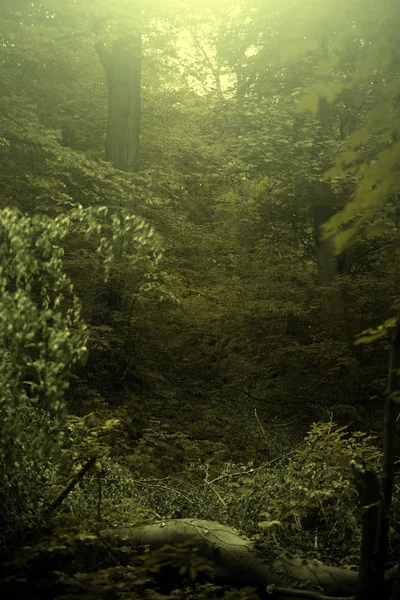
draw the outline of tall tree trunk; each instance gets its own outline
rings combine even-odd
[[[111,53],[107,53],[106,45],[99,43],[95,46],[106,73],[108,92],[108,117],[105,158],[113,164],[118,169],[129,172],[134,172],[138,170],[140,131],[141,105],[141,33],[137,32],[120,38],[113,42]]]
[[[116,40],[112,43],[111,52],[106,44],[100,42],[96,44],[96,49],[105,71],[108,90],[108,118],[105,151],[105,159],[112,163],[114,167],[126,172],[134,172],[138,170],[141,111],[141,36],[139,31]],[[106,353],[97,350],[90,354],[88,364],[89,378],[96,373],[96,381],[100,380],[99,386],[103,392],[108,392],[112,396],[123,387],[123,383],[142,383],[136,372],[134,350],[134,333],[132,325],[132,314],[133,310],[131,296],[127,288],[127,277],[121,247],[115,249],[116,262],[114,271],[106,284],[102,283],[96,294],[98,305],[94,307],[91,321],[92,325],[108,326],[113,329],[108,335],[110,351]]]

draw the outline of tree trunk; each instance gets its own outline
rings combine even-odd
[[[335,279],[339,273],[339,259],[334,253],[334,244],[333,239],[323,240],[321,226],[336,212],[336,198],[329,183],[318,181],[313,185],[312,194],[312,205],[314,224],[315,251],[317,264],[319,284],[322,288],[324,312],[333,325],[343,323],[345,316],[343,291],[338,282],[335,283]],[[321,128],[321,142],[324,136],[329,136],[330,123],[331,119],[328,102],[323,97],[319,104],[318,117]],[[314,147],[318,152],[318,143]]]
[[[139,152],[141,108],[141,34],[137,32],[114,41],[110,55],[104,44],[98,43],[96,48],[106,74],[108,90],[108,117],[105,158],[110,162],[117,168],[127,172],[134,172],[138,170]]]
[[[270,565],[255,548],[251,540],[241,535],[233,528],[216,522],[186,518],[135,527],[118,527],[100,531],[100,537],[116,537],[133,546],[149,546],[151,551],[166,546],[187,543],[191,540],[200,555],[210,562],[214,571],[213,581],[223,585],[229,585],[240,588],[248,586],[256,588],[261,598],[271,597],[266,592],[267,586],[272,586],[273,597],[281,600],[299,595],[304,600],[308,598],[321,599],[327,596],[338,597],[352,597],[356,593],[358,585],[358,573],[325,565],[316,560],[308,560],[284,554]],[[384,587],[379,596],[382,600],[388,597],[393,578],[393,572],[387,575]]]
[[[344,302],[342,289],[338,286],[334,286],[334,280],[339,274],[339,267],[338,258],[334,253],[334,244],[332,239],[323,240],[321,227],[335,213],[334,204],[334,196],[328,183],[324,182],[317,182],[313,187],[312,210],[313,208],[315,252],[317,265],[319,286],[326,288],[322,290],[324,297],[324,309],[327,316],[332,319],[342,321],[345,315],[344,310]]]
[[[141,35],[139,31],[113,41],[110,53],[107,44],[100,42],[96,43],[96,49],[105,71],[108,89],[108,118],[105,151],[105,159],[112,163],[114,167],[126,172],[134,172],[138,170],[141,109]],[[121,389],[123,383],[142,383],[136,372],[134,357],[134,333],[131,322],[132,312],[132,301],[127,289],[127,281],[124,272],[124,259],[121,244],[115,251],[115,267],[107,284],[101,283],[95,295],[99,298],[97,313],[101,315],[100,320],[96,323],[96,306],[90,323],[111,327],[112,351],[103,356],[98,351],[89,357],[87,372],[102,372],[108,384],[101,381],[100,387],[110,396]]]

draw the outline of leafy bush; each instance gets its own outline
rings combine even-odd
[[[9,540],[16,539],[15,532],[25,530],[28,522],[37,520],[46,495],[46,487],[52,481],[61,453],[66,413],[65,395],[73,366],[86,358],[88,337],[87,328],[81,316],[81,304],[63,267],[63,243],[71,231],[81,231],[86,237],[96,239],[98,252],[102,257],[106,278],[117,245],[132,245],[156,251],[152,233],[143,220],[122,211],[120,216],[114,213],[107,219],[108,211],[106,207],[84,209],[80,205],[68,214],[52,219],[42,214],[28,216],[15,209],[0,210],[0,488],[0,540],[5,547]],[[112,242],[108,239],[111,230]]]
[[[105,524],[141,524],[155,514],[150,510],[139,503],[136,483],[129,469],[115,461],[113,448],[118,432],[119,420],[112,417],[112,412],[108,410],[109,415],[103,414],[102,418],[96,418],[93,413],[84,418],[70,416],[64,429],[63,460],[58,463],[68,468],[69,478],[81,470],[86,461],[92,456],[96,457],[95,468],[91,469],[68,494],[60,508],[60,525],[65,527],[66,523],[77,525],[84,523],[88,526],[101,521]],[[59,492],[66,486],[65,474],[60,473],[59,482]]]
[[[332,422],[324,423],[314,423],[303,444],[296,448],[279,467],[272,465],[256,469],[245,469],[243,475],[226,484],[228,493],[222,494],[229,506],[228,510],[234,525],[253,533],[258,530],[258,539],[266,538],[281,546],[296,546],[320,556],[329,548],[331,554],[333,548],[343,558],[352,556],[358,545],[360,534],[356,492],[352,484],[351,461],[356,460],[375,470],[379,470],[382,453],[374,444],[374,437],[361,432],[349,433],[345,427],[339,427]]]
[[[379,470],[382,453],[374,444],[374,437],[361,432],[349,433],[345,427],[340,427],[332,422],[314,424],[301,445],[289,453],[258,467],[254,467],[252,462],[245,465],[228,462],[222,463],[216,476],[217,466],[202,458],[183,464],[181,473],[160,479],[142,480],[140,494],[161,516],[193,516],[225,522],[255,537],[259,542],[284,548],[291,547],[301,548],[303,553],[331,560],[333,553],[348,566],[358,560],[360,535],[358,500],[352,481],[351,460],[359,461],[372,469]],[[158,444],[154,433],[155,447],[159,449],[166,443],[166,452],[173,456],[172,446],[167,448],[165,432]],[[187,441],[182,439],[183,447]]]

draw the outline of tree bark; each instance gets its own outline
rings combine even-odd
[[[132,547],[132,557],[138,565],[143,565],[138,590],[142,590],[138,597],[134,592],[128,597],[147,598],[145,587],[157,585],[155,597],[159,598],[187,584],[182,575],[183,571],[202,584],[208,580],[215,585],[234,587],[238,589],[252,587],[262,600],[353,600],[358,588],[358,573],[324,565],[316,560],[307,560],[285,553],[270,562],[257,550],[251,540],[241,535],[234,528],[211,521],[188,518],[156,522],[150,525],[117,527],[97,530],[98,535],[72,539],[73,546],[59,544],[49,552],[52,542],[48,539],[31,548],[26,555],[22,554],[17,560],[0,565],[0,594],[6,598],[21,597],[38,598],[93,598],[84,579],[80,581],[79,576],[86,572],[96,579],[96,598],[108,598],[110,580],[102,574],[110,562],[113,568],[122,556],[123,565],[130,565],[129,547]],[[396,582],[399,570],[395,567],[386,573],[384,583],[375,597],[381,600],[398,600]],[[99,569],[99,578],[96,577],[96,564]],[[132,574],[127,571],[128,583]]]
[[[400,316],[398,318],[392,341],[388,378],[388,386],[385,409],[384,424],[384,453],[382,485],[382,493],[383,499],[381,507],[377,546],[378,575],[382,578],[386,564],[389,544],[389,514],[391,509],[395,474],[395,465],[397,453],[397,421],[399,413],[400,381]]]
[[[255,548],[251,540],[242,536],[233,528],[216,522],[188,518],[167,521],[136,527],[117,527],[100,531],[100,537],[116,537],[133,546],[149,546],[152,551],[167,545],[181,544],[192,540],[198,549],[198,553],[210,562],[215,572],[214,581],[221,584],[231,585],[239,588],[249,586],[256,588],[261,597],[266,598],[266,587],[271,586],[270,591],[274,590],[273,598],[294,598],[296,590],[304,598],[322,598],[326,595],[336,597],[352,597],[357,590],[358,573],[327,566],[315,560],[306,560],[286,554],[281,556],[270,565]],[[310,593],[307,597],[306,589]]]
[[[112,50],[109,54],[105,45],[101,43],[96,44],[96,49],[105,70],[108,89],[108,118],[105,157],[110,162],[118,169],[128,172],[134,172],[138,170],[141,109],[141,36],[138,32],[119,38],[113,42]]]
[[[343,292],[341,288],[334,280],[340,272],[338,258],[335,254],[334,243],[332,239],[323,239],[321,226],[330,219],[336,211],[336,199],[329,182],[317,181],[312,188],[312,207],[314,224],[314,241],[319,283],[322,289],[324,299],[323,304],[326,315],[334,323],[342,323],[345,317]],[[323,97],[319,104],[318,117],[321,129],[319,141],[323,141],[325,136],[329,136],[330,121],[329,104]],[[318,153],[318,144],[315,144],[315,152]],[[317,153],[313,158],[318,159]]]
[[[380,483],[377,475],[373,471],[367,470],[361,464],[357,464],[353,460],[352,467],[355,482],[355,486],[359,495],[361,511],[362,533],[359,576],[359,583],[356,600],[375,600],[379,595],[379,591],[382,587],[384,579],[384,573],[380,576],[377,566],[377,541],[379,518],[381,507]]]
[[[334,253],[334,244],[332,239],[323,239],[322,232],[322,226],[335,212],[333,204],[334,198],[329,184],[325,182],[317,182],[313,188],[313,197],[312,201],[313,205],[314,232],[315,250],[319,285],[323,288],[324,298],[324,309],[327,317],[341,321],[345,318],[343,293],[341,289],[333,287],[334,281],[339,273],[338,257]]]

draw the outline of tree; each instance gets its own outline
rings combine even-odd
[[[138,169],[139,159],[140,124],[141,114],[141,32],[135,32],[113,41],[111,54],[107,52],[106,44],[98,42],[96,48],[106,74],[108,93],[108,119],[105,158],[121,171],[134,172]]]

